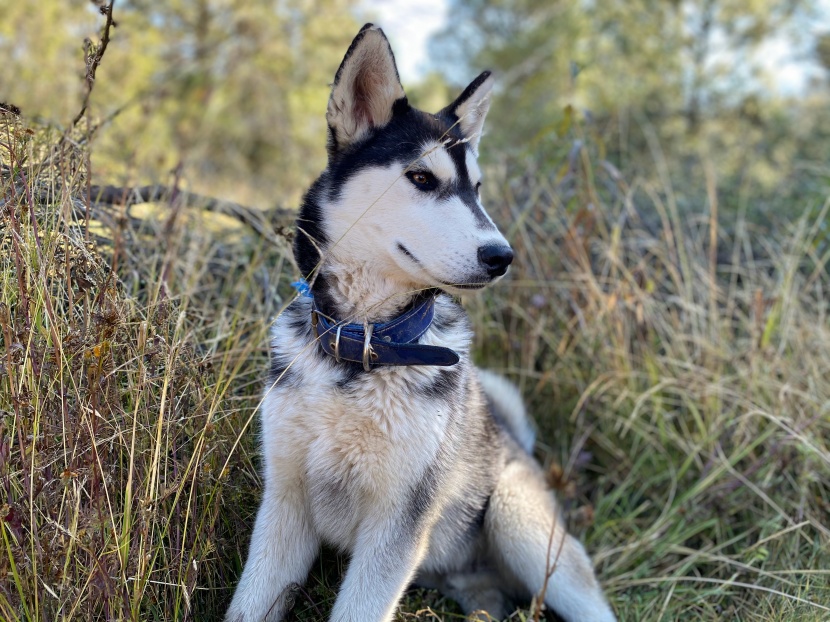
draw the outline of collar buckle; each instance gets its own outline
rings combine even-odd
[[[313,333],[315,341],[319,341],[319,331],[318,327],[319,321],[319,317],[318,313],[316,309],[312,309],[311,314],[312,333]]]
[[[362,360],[364,370],[368,372],[371,368],[370,357],[373,359],[377,359],[377,355],[374,350],[371,343],[371,339],[374,328],[374,324],[367,324],[365,328],[365,335],[363,347]]]
[[[339,363],[341,362],[340,353],[340,341],[342,328],[342,324],[338,324],[337,327],[334,345],[334,352],[335,360]]]

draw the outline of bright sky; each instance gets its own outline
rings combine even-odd
[[[421,0],[414,2],[403,0],[364,0],[363,4],[367,19],[375,20],[389,38],[394,52],[403,84],[415,82],[426,71],[427,57],[427,44],[430,37],[444,26],[447,15],[447,0]]]
[[[427,70],[428,51],[427,46],[430,37],[444,26],[447,18],[447,0],[420,0],[416,3],[409,0],[362,0],[365,18],[376,22],[382,28],[389,38],[395,53],[401,78],[405,85],[417,81]],[[807,61],[810,54],[808,50],[792,48],[784,39],[773,39],[758,53],[762,63],[772,75],[777,89],[784,94],[793,94],[802,90],[810,78],[821,73],[816,63]],[[816,24],[803,26],[814,31],[827,30],[830,25],[830,9],[830,0],[813,0],[821,18]]]

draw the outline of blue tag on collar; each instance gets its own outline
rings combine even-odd
[[[309,298],[313,298],[312,297],[309,284],[303,279],[301,279],[291,283],[291,286],[297,291],[299,295]]]

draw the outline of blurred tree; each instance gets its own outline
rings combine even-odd
[[[93,35],[100,21],[92,7],[79,7],[67,2],[46,1],[35,6],[11,0],[0,0],[0,94],[0,98],[15,102],[29,115],[44,117],[48,120],[64,119],[68,121],[80,105],[83,70],[83,52],[84,38]]]
[[[498,74],[496,98],[488,128],[486,156],[532,155],[533,166],[560,170],[571,145],[563,140],[577,119],[601,158],[611,153],[618,166],[634,167],[639,174],[653,177],[658,169],[648,136],[657,137],[678,181],[674,191],[680,204],[705,184],[700,158],[708,159],[722,187],[728,187],[724,200],[737,207],[765,193],[798,192],[798,185],[805,187],[803,159],[809,158],[812,171],[827,165],[815,156],[828,150],[818,142],[827,134],[827,95],[815,91],[790,94],[777,90],[771,74],[782,51],[807,59],[814,23],[821,10],[817,0],[598,0],[537,2],[532,0],[450,0],[448,25],[432,42],[432,51],[447,79],[458,85],[483,68],[494,69]],[[521,158],[517,165],[521,170],[528,162]],[[817,56],[824,49],[819,41]]]
[[[825,32],[818,36],[816,42],[816,55],[823,69],[830,75],[830,33]]]
[[[325,109],[331,78],[358,25],[351,12],[355,0],[277,0],[252,2],[248,0],[122,0],[116,3],[114,14],[118,27],[99,71],[90,109],[91,123],[106,122],[105,130],[97,135],[93,161],[99,174],[131,181],[157,180],[181,163],[185,177],[205,192],[224,195],[243,201],[285,204],[294,201],[313,175],[324,167]],[[29,116],[41,116],[65,126],[80,107],[83,67],[82,42],[85,36],[96,41],[102,23],[95,6],[51,0],[40,2],[36,11],[22,3],[0,0],[0,58],[0,96],[18,104]]]
[[[450,69],[443,69],[450,80],[459,82],[459,73],[487,66],[499,71],[499,96],[505,110],[532,110],[533,115],[509,115],[498,129],[505,144],[523,144],[537,137],[538,129],[556,121],[567,103],[600,115],[632,108],[648,112],[652,119],[683,118],[687,130],[697,131],[703,111],[731,98],[730,104],[738,105],[742,97],[764,86],[759,78],[767,68],[759,50],[773,39],[784,43],[804,34],[797,24],[813,15],[814,0],[587,0],[578,4],[561,0],[542,3],[529,0],[450,0],[449,26],[433,42],[436,56],[449,60]]]

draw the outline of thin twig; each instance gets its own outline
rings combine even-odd
[[[553,542],[556,532],[559,514],[555,513],[548,540],[546,556],[546,572],[541,590],[536,597],[536,607],[534,613],[533,622],[540,622],[549,583],[555,571],[564,546],[566,536],[563,532],[554,559],[550,561],[553,546]]]
[[[94,54],[87,56],[86,91],[82,106],[72,122],[70,128],[74,128],[85,115],[93,89],[97,70],[106,51],[110,40],[110,33],[111,29],[115,24],[112,17],[112,13],[115,0],[110,0],[109,4],[101,7],[106,17],[106,22],[103,28],[102,37],[100,42]]]

